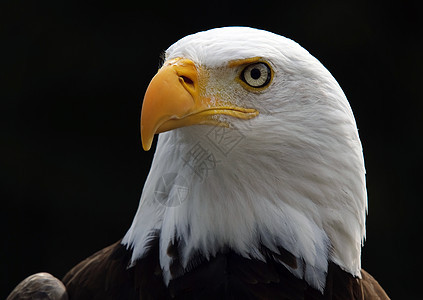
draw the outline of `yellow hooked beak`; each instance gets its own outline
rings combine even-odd
[[[199,124],[205,124],[219,126],[228,126],[227,122],[221,121],[214,116],[218,115],[227,115],[242,119],[251,119],[258,115],[259,111],[249,108],[236,107],[215,97],[205,97],[199,81],[199,72],[193,61],[186,59],[177,59],[167,61],[150,82],[144,97],[141,116],[141,135],[143,148],[147,151],[150,149],[155,134],[182,127]]]

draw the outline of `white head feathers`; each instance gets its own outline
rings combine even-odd
[[[167,282],[172,278],[169,272],[170,257],[166,253],[167,245],[176,238],[183,244],[182,263],[187,263],[194,252],[199,251],[206,257],[212,256],[223,247],[229,247],[244,257],[263,259],[258,248],[260,243],[277,252],[280,245],[295,255],[304,266],[302,270],[291,270],[294,274],[320,290],[324,288],[328,261],[332,261],[355,276],[360,276],[361,245],[365,235],[365,219],[367,204],[363,155],[354,118],[347,100],[336,81],[321,63],[295,42],[281,36],[261,30],[239,27],[226,27],[207,31],[188,36],[173,44],[166,52],[166,60],[178,57],[191,59],[200,68],[207,69],[210,78],[203,93],[217,94],[238,105],[255,108],[260,112],[259,116],[250,120],[229,119],[232,128],[198,126],[185,127],[160,134],[156,152],[141,198],[140,205],[132,225],[122,243],[133,249],[133,262],[144,254],[152,232],[160,231],[160,260]],[[227,68],[228,61],[258,57],[267,61],[274,71],[272,82],[268,88],[257,93],[246,90],[233,78],[238,75]],[[161,189],[168,178],[172,186],[166,186],[166,201],[162,201]]]

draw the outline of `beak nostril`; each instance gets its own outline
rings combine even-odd
[[[194,85],[194,81],[192,80],[188,77],[184,76],[180,76],[180,79],[185,83],[188,85]]]

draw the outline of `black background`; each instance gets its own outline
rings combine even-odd
[[[171,44],[185,35],[210,28],[231,25],[242,25],[266,29],[294,39],[320,60],[332,73],[346,93],[355,114],[365,153],[369,201],[367,236],[362,258],[362,266],[376,277],[393,299],[416,298],[422,267],[421,250],[422,208],[420,195],[422,162],[422,44],[421,15],[414,4],[405,2],[336,1],[210,2],[116,1],[110,5],[100,1],[4,1],[1,10],[1,76],[0,231],[0,298],[4,298],[21,279],[35,272],[47,271],[59,277],[82,259],[122,237],[129,227],[135,212],[154,151],[142,152],[139,133],[139,121],[142,98],[148,83],[157,70],[161,53]]]

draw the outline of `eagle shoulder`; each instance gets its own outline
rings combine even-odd
[[[165,299],[164,294],[165,289],[159,266],[158,257],[149,256],[145,259],[141,259],[133,266],[129,266],[132,251],[128,249],[119,241],[99,251],[82,261],[74,267],[66,274],[62,280],[67,289],[70,299],[76,299],[80,300],[89,299],[107,300],[116,299]],[[159,245],[152,245],[153,248]]]

